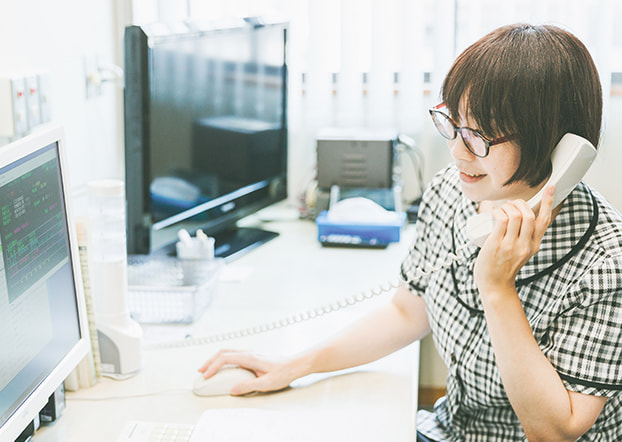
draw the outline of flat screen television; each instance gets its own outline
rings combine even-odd
[[[220,22],[200,22],[158,23],[126,27],[124,38],[124,86],[125,175],[127,206],[128,254],[173,253],[178,231],[183,228],[193,234],[199,228],[215,239],[215,255],[230,258],[274,237],[276,233],[260,229],[240,228],[236,225],[240,219],[287,197],[287,75],[286,52],[287,22],[254,18]]]

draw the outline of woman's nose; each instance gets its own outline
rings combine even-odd
[[[459,132],[454,139],[448,141],[448,146],[451,154],[454,159],[459,160],[469,161],[474,159],[475,157],[466,146],[462,137]]]

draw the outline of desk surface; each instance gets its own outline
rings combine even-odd
[[[67,408],[58,422],[41,428],[34,437],[33,442],[114,441],[129,420],[141,420],[192,424],[208,409],[245,407],[275,410],[331,410],[343,414],[345,425],[352,425],[358,416],[375,416],[384,440],[399,441],[414,440],[414,417],[417,405],[417,383],[419,348],[417,343],[371,364],[335,373],[308,376],[293,383],[291,388],[277,393],[254,395],[246,397],[196,397],[191,392],[191,387],[198,374],[196,370],[208,357],[222,347],[248,349],[276,357],[294,354],[331,336],[377,305],[390,300],[390,291],[352,307],[278,330],[231,340],[225,343],[177,348],[144,348],[143,369],[135,376],[122,382],[103,377],[94,387],[67,394]],[[279,237],[226,265],[218,292],[204,315],[190,326],[144,326],[146,344],[187,335],[202,336],[260,324],[331,303],[397,278],[400,260],[406,255],[413,234],[411,225],[405,228],[400,242],[383,249],[324,248],[318,243],[316,226],[310,221],[294,220],[287,208],[283,206],[261,212],[260,216],[276,219],[261,226],[279,232]],[[266,220],[254,217],[244,223],[253,224]]]

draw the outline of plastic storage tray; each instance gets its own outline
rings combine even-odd
[[[220,273],[225,261],[221,259],[208,260],[182,260],[172,257],[158,257],[143,255],[130,255],[128,259],[128,303],[132,318],[141,323],[190,323],[194,321],[203,313],[214,297],[218,287]]]

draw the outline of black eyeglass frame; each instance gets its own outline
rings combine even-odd
[[[490,140],[479,131],[475,129],[467,127],[460,127],[445,113],[439,110],[448,107],[443,103],[442,103],[428,110],[431,116],[435,126],[441,135],[448,140],[454,140],[459,132],[465,145],[469,151],[471,153],[477,157],[484,158],[489,155],[490,147],[499,144],[510,141],[516,137],[512,136],[502,137]],[[483,141],[486,153],[482,154],[477,153],[463,135],[462,131],[468,131],[470,132]],[[453,128],[453,136],[449,137],[444,134],[439,127],[436,118],[436,114],[440,115],[448,121]]]

